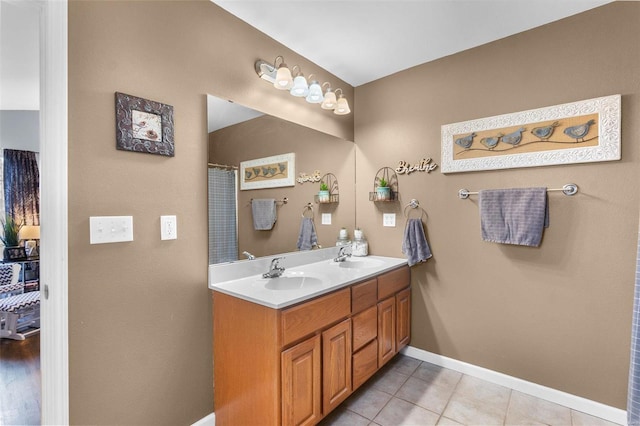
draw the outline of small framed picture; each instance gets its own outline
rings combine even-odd
[[[24,247],[5,247],[4,252],[4,256],[5,260],[22,260],[26,258],[26,252]]]

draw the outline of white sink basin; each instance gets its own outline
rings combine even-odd
[[[267,278],[264,282],[264,288],[271,290],[283,290],[306,289],[322,286],[324,282],[322,279],[302,273],[298,273],[292,272],[276,278]]]
[[[340,268],[363,269],[372,268],[376,268],[381,267],[384,263],[383,261],[376,259],[372,259],[364,257],[351,257],[342,262],[335,262]]]

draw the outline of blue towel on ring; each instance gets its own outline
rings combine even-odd
[[[314,223],[312,218],[308,217],[303,217],[300,228],[297,246],[298,250],[311,250],[313,247],[318,245],[316,232]]]
[[[407,257],[409,266],[412,266],[418,263],[423,262],[432,257],[432,254],[425,235],[421,219],[413,218],[412,219],[408,219],[405,227],[404,238],[402,246],[402,251]]]
[[[543,187],[517,188],[479,191],[479,204],[482,240],[490,242],[538,247],[541,242],[544,228],[548,226],[549,221],[548,214],[547,189]]]

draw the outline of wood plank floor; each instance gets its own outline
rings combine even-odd
[[[22,341],[7,339],[0,339],[0,425],[40,425],[41,398],[40,351],[40,334],[35,334]]]

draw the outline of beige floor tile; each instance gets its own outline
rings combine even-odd
[[[322,421],[319,425],[322,426],[367,426],[370,424],[370,420],[363,417],[347,409],[342,409],[339,407]]]
[[[395,396],[402,399],[439,414],[441,414],[453,393],[454,386],[442,386],[424,381],[414,377],[410,377],[402,386],[398,391]]]
[[[465,426],[453,420],[445,417],[441,417],[438,421],[437,426]]]
[[[401,426],[405,425],[409,426],[435,426],[439,418],[438,414],[429,411],[410,403],[394,397],[389,402],[376,417],[373,421],[382,426]]]
[[[453,389],[461,379],[463,373],[461,373],[425,362],[422,362],[418,368],[414,372],[412,376],[427,382],[443,387]]]
[[[401,386],[405,383],[409,376],[399,373],[392,369],[386,367],[379,372],[370,379],[372,386],[384,392],[388,393],[392,395],[396,393]]]
[[[571,426],[571,414],[570,409],[564,406],[529,395],[517,391],[513,391],[511,396],[505,424],[510,425],[537,424],[541,424],[563,426]]]
[[[370,420],[373,420],[383,407],[388,403],[392,396],[372,386],[368,386],[359,390],[347,400],[344,404],[348,409]]]
[[[588,414],[573,410],[571,410],[572,422],[573,426],[620,426],[617,424]]]
[[[446,417],[467,425],[502,425],[505,419],[511,390],[508,388],[490,383],[483,380],[468,376],[463,375],[454,392],[443,414]]]

